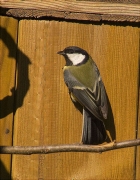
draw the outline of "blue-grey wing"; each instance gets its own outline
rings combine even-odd
[[[86,108],[96,117],[101,120],[106,119],[107,119],[108,110],[107,99],[105,90],[104,85],[101,79],[100,74],[96,65],[94,64],[93,70],[94,70],[96,75],[96,79],[93,85],[93,87],[92,89],[88,87],[85,86],[74,77],[68,69],[67,68],[64,72],[64,78],[65,82],[69,89],[72,94],[82,106]]]

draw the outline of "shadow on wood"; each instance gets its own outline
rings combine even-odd
[[[11,179],[10,175],[7,171],[4,165],[0,159],[0,180],[3,180],[6,179],[4,180],[8,179],[6,180]]]
[[[17,109],[23,105],[24,97],[26,96],[28,89],[29,91],[30,84],[28,76],[28,72],[29,64],[31,64],[29,59],[21,50],[17,48],[17,44],[15,43],[13,39],[10,35],[6,30],[5,28],[1,27],[0,28],[0,40],[1,38],[4,44],[5,44],[9,51],[9,57],[13,58],[17,56],[18,58],[16,71],[15,86],[11,90],[12,95],[10,97],[9,95],[0,100],[0,109],[2,109],[1,113],[0,114],[0,119],[1,119],[13,112],[15,113]],[[17,98],[17,91],[19,95],[18,96]],[[24,87],[23,85],[24,83]]]

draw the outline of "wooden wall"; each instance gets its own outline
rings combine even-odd
[[[98,66],[106,88],[112,111],[106,123],[107,128],[113,138],[117,141],[121,141],[136,138],[136,129],[140,139],[140,125],[138,115],[138,110],[139,48],[140,48],[139,41],[140,35],[138,27],[124,24],[111,24],[70,22],[49,20],[22,20],[18,21],[14,19],[6,17],[1,17],[0,26],[0,48],[0,98],[1,112],[3,115],[0,120],[0,130],[1,134],[0,145],[36,146],[54,144],[68,144],[80,142],[82,122],[82,115],[73,105],[69,97],[67,88],[64,83],[62,69],[65,63],[63,58],[57,55],[58,50],[62,50],[67,46],[74,45],[82,47],[89,52]],[[129,180],[140,179],[140,147],[137,148],[134,147],[97,154],[91,153],[61,153],[45,155],[44,154],[34,155],[13,155],[11,160],[9,155],[1,155],[1,163],[6,173],[1,172],[2,180],[11,175],[12,179],[26,180],[30,179],[34,180],[39,179],[50,180],[79,179],[83,180],[94,179],[99,180],[103,179],[112,180],[116,180],[125,179]],[[11,88],[15,86],[15,90]]]

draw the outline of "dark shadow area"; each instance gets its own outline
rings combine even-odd
[[[11,180],[11,176],[10,175],[7,171],[4,165],[0,159],[0,180]]]
[[[116,131],[115,127],[114,118],[110,102],[108,97],[107,95],[108,107],[108,118],[103,121],[105,125],[106,129],[108,133],[107,132],[107,137],[106,142],[108,142],[108,143],[112,141],[110,140],[116,140]],[[83,113],[83,107],[77,102],[73,102],[74,106],[79,110],[82,115]]]
[[[4,98],[0,100],[0,119],[5,117],[11,113],[15,113],[17,109],[23,105],[24,98],[26,95],[28,91],[30,86],[30,82],[28,76],[28,70],[30,63],[31,65],[29,58],[19,49],[18,49],[17,45],[14,41],[12,37],[10,35],[6,30],[5,28],[1,27],[0,28],[0,38],[6,46],[7,47],[9,52],[8,57],[15,58],[16,63],[15,82],[15,86],[17,87],[13,87],[11,90],[12,95],[4,97]],[[0,65],[3,63],[3,59],[0,60]],[[1,88],[2,90],[2,87]]]
[[[85,24],[100,25],[100,26],[104,24],[104,25],[121,26],[125,27],[128,26],[136,27],[140,27],[140,23],[138,22],[122,21],[123,22],[119,21],[112,21],[102,20],[98,21],[90,20],[82,20],[72,19],[68,19],[53,17],[42,17],[37,19],[41,20],[45,20],[54,21],[54,20],[58,21],[67,22],[74,23]],[[30,18],[23,18],[26,19],[30,19]],[[35,19],[36,18],[32,18],[31,19]]]
[[[140,27],[140,23],[138,22],[122,21],[123,22],[116,21],[112,21],[102,20],[98,21],[90,20],[82,20],[72,19],[68,19],[53,17],[47,17],[33,18],[30,17],[28,18],[23,17],[25,18],[18,18],[21,19],[30,19],[34,20],[35,19],[42,20],[55,21],[53,20],[57,21],[66,22],[74,23],[85,24],[100,25],[100,26],[104,24],[105,25],[116,26],[120,26],[124,27],[129,26],[136,27]]]

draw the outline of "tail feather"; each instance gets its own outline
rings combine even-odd
[[[83,144],[92,144],[94,145],[103,143],[105,140],[107,135],[106,134],[106,130],[103,122],[95,117],[94,117],[92,113],[90,113],[87,109],[83,109],[83,127],[82,140]]]

